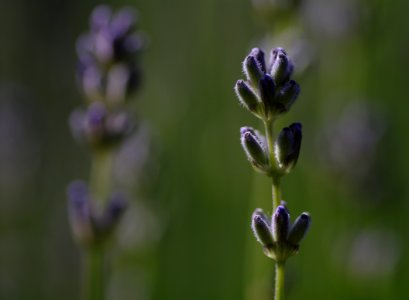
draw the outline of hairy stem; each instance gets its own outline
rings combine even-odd
[[[273,121],[271,120],[265,120],[264,123],[265,133],[267,141],[269,156],[270,165],[274,167],[275,167],[274,150],[274,145],[273,126]]]
[[[281,200],[280,179],[278,178],[277,178],[273,177],[272,188],[272,192],[273,206],[273,213],[280,204]]]
[[[285,273],[284,262],[277,262],[276,264],[276,268],[275,287],[275,291],[274,300],[283,300],[284,298],[284,289],[285,277]]]
[[[274,153],[274,139],[273,130],[274,120],[265,120],[264,123],[266,139],[267,139],[268,148],[270,165],[272,169],[277,171],[277,168]],[[283,300],[284,290],[284,279],[285,273],[284,266],[284,262],[276,262],[276,272],[275,283],[274,300]],[[273,170],[272,178],[272,212],[274,213],[276,209],[280,204],[281,200],[280,178]]]
[[[265,120],[264,123],[265,133],[267,141],[269,157],[270,165],[275,171],[277,168],[274,153],[274,139],[273,130],[274,120]],[[273,171],[272,178],[272,197],[273,203],[272,207],[274,212],[278,205],[280,205],[281,198],[280,183],[280,176],[277,176]]]

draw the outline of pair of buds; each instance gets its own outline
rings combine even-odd
[[[78,242],[86,246],[96,245],[104,242],[110,235],[122,216],[127,206],[127,204],[124,195],[117,193],[111,195],[105,207],[99,208],[92,205],[96,201],[92,201],[87,185],[83,182],[79,181],[74,181],[69,186],[67,191],[68,197],[69,219],[74,235]]]
[[[253,214],[251,227],[258,242],[263,245],[264,254],[278,262],[285,262],[288,257],[295,255],[298,251],[300,242],[305,236],[310,226],[311,220],[310,215],[304,212],[291,225],[289,213],[285,205],[279,205],[270,219],[261,209],[256,209]]]
[[[120,142],[133,131],[134,127],[133,121],[128,113],[123,111],[110,111],[101,103],[95,102],[88,106],[86,110],[76,109],[71,115],[69,120],[72,133],[76,139],[89,145],[93,148],[99,149],[115,145]]]
[[[270,161],[269,151],[266,139],[262,134],[250,127],[241,127],[241,143],[248,159],[254,168],[260,172],[271,176],[274,174],[278,174],[281,176],[291,171],[296,164],[298,159],[301,145],[302,135],[302,125],[299,123],[294,123],[287,127],[283,128],[274,143],[274,162]]]

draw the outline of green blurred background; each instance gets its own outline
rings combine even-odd
[[[273,263],[262,254],[250,231],[250,215],[256,206],[270,210],[270,182],[252,171],[239,145],[239,127],[246,125],[261,125],[239,105],[232,89],[236,80],[242,78],[241,62],[252,47],[267,45],[266,36],[272,36],[274,19],[258,13],[250,0],[141,0],[129,1],[105,1],[116,9],[125,4],[137,8],[140,16],[140,28],[149,36],[149,46],[143,58],[144,82],[132,108],[144,122],[144,137],[136,147],[135,157],[144,141],[151,147],[143,159],[148,161],[148,171],[128,176],[127,187],[135,196],[129,214],[120,228],[117,246],[113,247],[109,299],[245,299],[258,280],[270,282],[269,276],[257,277],[261,269],[273,269]],[[308,43],[308,68],[295,76],[304,90],[293,110],[279,121],[280,128],[294,121],[302,121],[304,128],[304,139],[298,166],[283,182],[283,195],[294,217],[304,210],[312,213],[313,225],[299,255],[289,261],[287,267],[287,299],[402,299],[409,298],[408,222],[409,212],[407,175],[409,160],[407,87],[409,63],[409,2],[405,0],[387,1],[304,0],[299,24]],[[80,254],[72,239],[67,221],[65,191],[68,183],[75,178],[87,179],[90,163],[88,151],[74,142],[68,128],[68,115],[83,101],[75,82],[76,55],[74,49],[76,37],[88,27],[88,15],[99,2],[72,0],[15,1],[2,0],[0,4],[0,216],[0,300],[78,299],[80,275]],[[280,46],[279,37],[274,36],[274,46]]]

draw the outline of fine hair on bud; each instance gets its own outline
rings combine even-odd
[[[283,128],[275,142],[274,149],[275,158],[281,171],[286,173],[290,172],[295,165],[298,159],[301,145],[302,135],[302,125],[299,123],[294,123],[287,127]]]
[[[276,48],[272,50],[271,57],[270,62],[271,60],[271,72],[270,70],[271,75],[274,79],[278,86],[279,85],[280,85],[287,81],[291,75],[293,68],[292,62],[291,62],[283,48]]]
[[[260,103],[260,102],[256,94],[252,89],[246,82],[242,80],[238,80],[235,86],[235,90],[241,104],[251,112],[257,115],[259,111]]]
[[[290,218],[289,214],[287,210],[284,206],[280,205],[276,208],[276,209],[272,217],[272,229],[274,241],[279,242],[285,242],[287,239],[290,228]]]
[[[265,73],[262,70],[262,69],[254,56],[250,55],[245,58],[245,59],[243,63],[243,70],[246,76],[248,81],[250,81],[253,87],[257,87],[259,81]]]
[[[273,245],[274,242],[271,230],[268,219],[267,219],[265,214],[263,213],[261,209],[257,209],[253,214],[252,218],[252,222],[251,226],[255,236],[258,242],[262,244],[264,246],[268,246]]]
[[[293,80],[289,80],[281,89],[276,100],[279,107],[278,112],[280,113],[284,113],[289,111],[291,107],[296,101],[299,95],[301,90],[299,85],[298,84],[298,83]]]
[[[255,130],[249,127],[243,127],[241,130],[241,143],[246,155],[248,159],[256,169],[262,172],[267,171],[269,164],[267,150],[265,145],[264,138],[259,137],[259,136]]]
[[[266,116],[267,117],[268,113],[273,105],[274,101],[275,101],[276,85],[273,79],[269,74],[265,74],[261,79],[259,83],[260,96],[265,108]]]
[[[288,241],[292,244],[294,245],[298,245],[303,238],[304,238],[308,231],[311,223],[311,218],[309,214],[305,212],[304,212],[296,219],[291,229],[288,237]]]
[[[258,48],[253,48],[250,53],[250,56],[253,56],[258,64],[260,68],[263,73],[266,73],[266,69],[265,56],[264,52],[260,49]]]

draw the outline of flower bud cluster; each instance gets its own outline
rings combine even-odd
[[[294,123],[287,127],[283,128],[274,143],[274,161],[270,161],[269,150],[266,138],[258,131],[250,127],[243,127],[240,129],[241,135],[241,143],[247,157],[254,169],[263,174],[270,176],[281,176],[290,172],[297,162],[300,150],[302,137],[302,125],[299,123]]]
[[[117,144],[131,131],[133,122],[124,109],[125,100],[138,87],[140,80],[140,72],[137,59],[144,46],[144,40],[141,34],[135,31],[136,23],[136,14],[132,9],[126,8],[114,13],[108,6],[100,5],[95,8],[90,17],[90,30],[77,39],[77,50],[78,58],[77,76],[80,87],[86,98],[87,108],[74,111],[70,119],[70,124],[73,134],[81,142],[87,143],[93,147],[101,148]]]
[[[115,227],[120,219],[126,208],[127,202],[124,195],[119,193],[114,193],[110,195],[106,205],[102,210],[99,210],[92,204],[95,203],[85,182],[79,181],[74,181],[69,186],[67,191],[69,203],[69,219],[74,235],[78,242],[86,246],[93,245],[103,242],[109,235]]]
[[[261,209],[256,209],[253,214],[251,227],[257,240],[263,246],[264,254],[278,262],[285,262],[288,257],[295,255],[298,251],[300,242],[305,236],[309,228],[311,221],[311,219],[308,213],[302,213],[291,225],[289,213],[285,205],[279,205],[270,219]]]
[[[141,33],[135,32],[136,22],[136,14],[132,9],[126,8],[113,13],[110,7],[103,5],[99,5],[93,11],[90,18],[90,28],[88,32],[79,37],[76,47],[78,58],[77,78],[81,89],[86,99],[86,107],[77,109],[70,116],[69,123],[74,137],[80,142],[89,146],[94,157],[94,165],[102,164],[97,158],[103,155],[112,156],[115,149],[122,145],[126,138],[133,132],[136,123],[126,107],[125,99],[139,86],[140,74],[137,59],[143,48],[144,42]],[[109,235],[117,224],[126,208],[126,202],[124,196],[120,194],[112,194],[105,199],[99,199],[89,191],[85,183],[79,182],[73,182],[68,189],[68,202],[70,221],[74,235],[80,243],[87,245],[101,244]],[[107,174],[108,180],[99,184],[104,186],[111,180]],[[104,168],[103,172],[111,172]]]
[[[273,120],[278,116],[289,111],[291,107],[295,102],[300,92],[300,87],[296,81],[290,79],[293,72],[294,67],[292,62],[287,55],[284,49],[280,48],[276,48],[271,51],[269,62],[266,64],[264,52],[258,48],[254,48],[246,58],[243,63],[243,70],[247,80],[238,80],[235,86],[236,93],[242,105],[259,118],[265,121]]]
[[[88,144],[93,148],[97,148],[116,145],[132,132],[135,126],[134,122],[129,113],[123,110],[113,111],[108,111],[106,107],[102,103],[96,102],[91,104],[85,109],[77,109],[71,114],[69,122],[73,135],[79,141]]]
[[[281,115],[288,112],[299,96],[300,90],[299,84],[290,78],[295,67],[284,49],[276,48],[271,51],[267,64],[264,52],[257,48],[253,48],[243,63],[243,70],[247,80],[238,80],[235,86],[235,90],[241,104],[254,115],[263,121],[266,131],[265,136],[251,127],[242,127],[240,131],[241,135],[241,144],[248,159],[255,170],[273,178],[273,185],[277,185],[282,176],[290,172],[296,164],[299,156],[302,138],[302,124],[294,123],[282,129],[274,140],[272,129],[275,120]],[[300,242],[305,235],[310,225],[310,217],[308,213],[301,214],[291,226],[288,210],[284,205],[277,205],[281,199],[275,198],[273,206],[274,213],[271,220],[258,208],[254,213],[252,219],[252,228],[256,238],[263,246],[265,254],[278,262],[283,262],[289,257],[298,252]],[[280,194],[275,191],[276,195]]]

